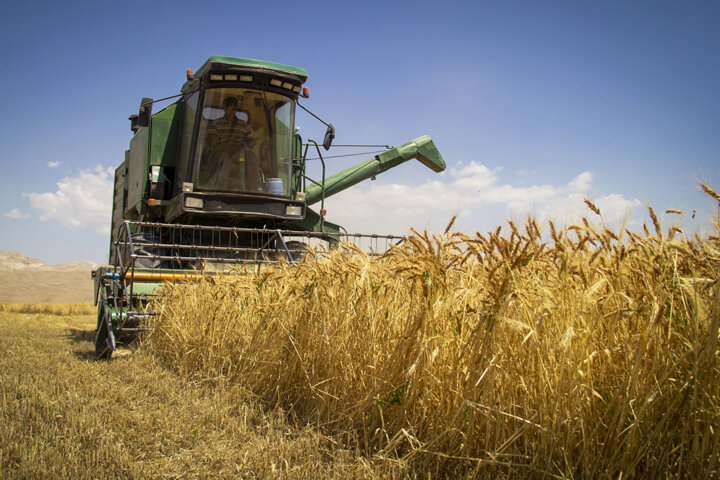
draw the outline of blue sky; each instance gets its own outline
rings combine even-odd
[[[311,96],[304,104],[337,127],[336,143],[377,143],[397,145],[424,134],[431,135],[449,166],[440,176],[413,161],[329,199],[327,217],[353,231],[406,233],[409,226],[441,230],[453,214],[460,214],[458,226],[465,231],[486,230],[529,213],[569,223],[588,212],[581,207],[584,195],[599,204],[607,223],[619,223],[627,213],[636,227],[646,220],[645,206],[682,209],[683,216],[665,215],[666,222],[678,222],[690,231],[704,231],[716,209],[697,187],[700,180],[720,188],[720,2],[518,2],[140,2],[118,2],[16,3],[4,5],[0,25],[2,80],[0,208],[0,250],[14,250],[52,264],[81,259],[103,262],[107,256],[111,173],[122,160],[131,136],[127,117],[137,109],[141,96],[164,97],[178,93],[187,68],[197,69],[211,54],[261,59],[303,67],[308,71]],[[322,139],[323,126],[303,113],[297,117],[304,138]],[[330,174],[351,164],[349,160],[332,160]]]

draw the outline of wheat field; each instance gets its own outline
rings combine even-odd
[[[97,307],[89,303],[63,303],[59,304],[53,303],[0,303],[0,312],[35,314],[44,314],[60,316],[91,315],[97,313]]]
[[[720,243],[717,236],[687,238],[677,226],[663,229],[654,210],[649,208],[650,225],[636,232],[603,228],[600,209],[587,200],[592,217],[562,230],[549,223],[544,236],[536,220],[473,236],[447,231],[441,236],[415,232],[404,244],[379,258],[371,258],[347,246],[319,259],[309,258],[297,265],[285,264],[255,275],[207,278],[199,283],[168,285],[157,307],[162,313],[145,345],[162,364],[188,378],[216,379],[246,388],[265,404],[283,407],[344,445],[369,458],[389,459],[402,466],[403,474],[430,477],[531,478],[716,478],[720,449],[720,377],[718,347],[720,320]],[[671,210],[662,215],[671,218],[679,212]]]
[[[1,304],[0,313],[0,478],[716,478],[720,454],[720,363],[718,343],[720,328],[720,223],[712,236],[688,238],[672,221],[680,212],[648,210],[648,225],[635,232],[623,227],[615,231],[603,227],[601,211],[588,199],[589,219],[565,229],[531,220],[472,236],[447,230],[439,235],[415,232],[404,243],[381,257],[370,257],[348,245],[328,253],[311,253],[299,264],[283,264],[248,275],[206,277],[197,282],[167,284],[153,309],[161,311],[150,334],[106,363],[92,360],[95,319],[92,305]]]
[[[293,479],[378,478],[380,474],[401,477],[403,473],[398,466],[365,458],[339,445],[316,428],[298,421],[286,410],[264,406],[239,386],[215,381],[198,381],[182,377],[161,366],[141,348],[125,349],[108,362],[93,360],[94,315],[62,315],[34,312],[43,309],[43,304],[25,304],[25,311],[18,305],[0,311],[0,479],[169,479],[192,478]]]

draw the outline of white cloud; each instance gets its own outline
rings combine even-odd
[[[537,171],[535,170],[531,170],[521,169],[517,171],[517,175],[522,178],[528,177],[529,175],[533,175],[537,174]]]
[[[536,214],[537,218],[542,221],[552,220],[559,225],[568,225],[580,222],[584,216],[592,223],[600,223],[600,218],[588,208],[584,201],[587,195],[585,191],[577,191],[573,190],[565,195],[559,196],[544,204]],[[642,206],[642,202],[637,199],[627,199],[619,194],[611,194],[603,196],[591,198],[592,202],[599,210],[606,225],[616,227],[627,217],[629,217],[635,208]]]
[[[59,167],[60,163],[60,161],[49,161],[48,163],[47,161],[47,166],[51,168],[55,168]]]
[[[410,226],[431,231],[441,231],[453,215],[458,215],[457,229],[469,231],[491,229],[502,223],[508,218],[520,219],[531,214],[541,221],[552,220],[561,226],[577,222],[584,216],[592,220],[594,215],[583,202],[586,195],[599,207],[606,224],[620,223],[633,209],[643,205],[638,199],[628,199],[614,192],[594,198],[588,193],[592,189],[593,173],[588,171],[582,172],[565,183],[523,186],[499,183],[498,169],[491,169],[480,163],[472,162],[448,170],[445,175],[435,175],[417,185],[385,184],[378,182],[364,182],[325,200],[329,220],[344,226],[351,232],[406,234]],[[41,220],[53,219],[69,229],[91,228],[100,233],[107,234],[110,220],[113,184],[113,169],[99,166],[59,180],[56,192],[26,194],[33,208],[39,211]],[[20,212],[15,209],[5,215],[12,218],[19,218]]]
[[[479,163],[471,162],[470,164],[459,170],[453,168],[450,171],[450,175],[457,178],[454,183],[458,186],[480,189],[486,188],[497,181],[497,177],[496,172],[500,169],[491,170]]]
[[[637,199],[628,200],[619,194],[611,194],[594,199],[594,203],[599,209],[604,218],[610,219],[612,221],[616,221],[625,217],[631,211],[635,208],[643,206],[643,203]]]
[[[358,231],[376,233],[404,233],[411,226],[432,231],[442,230],[453,215],[458,215],[457,228],[469,230],[492,228],[508,218],[521,218],[530,214],[543,221],[551,219],[559,224],[569,224],[594,215],[583,202],[592,186],[593,173],[588,171],[579,173],[567,183],[554,185],[532,185],[523,187],[499,183],[498,169],[492,170],[479,163],[472,163],[448,170],[448,175],[427,180],[419,185],[384,184],[373,182],[360,184],[326,200],[329,221],[336,221],[353,232]],[[633,208],[642,205],[637,199],[628,200],[621,195],[614,193],[596,198],[590,197],[601,210],[604,221],[609,224],[622,221]]]
[[[22,214],[17,208],[13,208],[10,212],[5,213],[4,216],[8,217],[12,219],[21,219],[26,218],[29,216],[26,214]]]
[[[576,192],[583,192],[588,191],[592,183],[593,175],[591,172],[586,171],[582,173],[573,179],[568,185],[570,189]]]
[[[58,191],[43,193],[29,193],[24,195],[28,197],[33,208],[40,211],[40,220],[46,220],[53,219],[69,229],[76,230],[86,228],[93,228],[97,233],[108,234],[111,210],[113,186],[113,169],[98,165],[94,169],[81,171],[76,176],[66,177],[57,182]]]

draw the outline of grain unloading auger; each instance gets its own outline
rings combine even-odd
[[[352,241],[371,253],[381,253],[404,237],[385,235],[349,234],[340,226],[325,219],[324,199],[413,158],[438,173],[446,166],[432,140],[426,135],[378,154],[361,163],[326,178],[322,149],[313,139],[304,144],[295,127],[295,112],[299,97],[310,97],[302,84],[307,80],[305,69],[255,60],[214,56],[194,74],[189,70],[177,101],[152,114],[153,99],[143,97],[139,113],[130,117],[133,136],[123,161],[115,172],[109,265],[93,272],[98,316],[95,350],[98,358],[109,358],[118,342],[132,338],[144,328],[143,318],[156,314],[147,310],[148,301],[165,281],[188,281],[202,274],[239,273],[281,260],[296,262],[309,248],[322,244],[329,249],[343,241]],[[314,180],[306,172],[309,149],[316,153],[322,165],[321,179]],[[336,133],[332,125],[328,124],[322,147],[329,150]],[[317,212],[309,206],[319,204]]]

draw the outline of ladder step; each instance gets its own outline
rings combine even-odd
[[[159,312],[143,312],[129,311],[125,313],[127,319],[131,319],[144,318],[151,317],[159,315]]]

